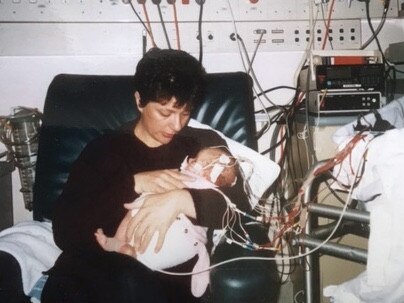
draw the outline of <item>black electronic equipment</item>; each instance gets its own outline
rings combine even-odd
[[[384,95],[385,83],[385,70],[383,64],[353,64],[351,65],[320,65],[316,66],[316,84],[317,90],[324,90],[329,89],[333,90],[350,89],[363,90],[380,91]]]
[[[326,114],[356,114],[359,112],[366,112],[373,109],[380,109],[384,101],[380,92],[358,91],[343,91],[327,92],[316,92],[316,94],[309,104],[309,110],[311,113]]]

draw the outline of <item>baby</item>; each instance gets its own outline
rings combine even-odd
[[[199,297],[204,293],[209,283],[209,271],[205,271],[209,266],[209,256],[205,244],[207,243],[206,228],[195,225],[184,215],[180,214],[168,230],[162,247],[158,253],[153,252],[157,241],[157,234],[155,234],[145,252],[141,254],[137,253],[131,243],[125,243],[117,237],[108,237],[103,233],[102,229],[98,229],[95,235],[98,242],[103,249],[107,251],[113,251],[123,253],[132,256],[153,270],[160,270],[172,267],[183,263],[198,255],[198,260],[193,269],[194,274],[191,280],[191,290],[194,296]],[[226,147],[209,147],[199,151],[195,158],[186,158],[183,162],[180,169],[184,173],[194,177],[194,181],[185,183],[188,188],[197,188],[199,189],[232,186],[236,183],[237,175],[237,161],[229,152]],[[130,211],[118,228],[116,235],[125,231],[127,227],[128,216],[134,216],[143,202],[143,195],[131,203],[135,203],[138,207]]]

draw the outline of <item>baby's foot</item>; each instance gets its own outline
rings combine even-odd
[[[125,243],[127,244],[124,244],[120,247],[119,252],[126,255],[131,256],[135,258],[137,256],[135,248],[129,244]]]
[[[113,251],[108,243],[108,237],[104,234],[102,229],[100,227],[94,234],[98,243],[104,250],[109,251]]]
[[[108,237],[106,236],[101,228],[99,228],[94,234],[99,245],[106,251],[114,252],[118,252],[127,255],[134,257],[136,257],[136,252],[134,248],[130,245],[121,241],[115,237]]]

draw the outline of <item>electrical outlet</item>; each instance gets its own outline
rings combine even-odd
[[[277,22],[272,22],[252,23],[246,22],[238,24],[240,36],[243,38],[248,49],[251,50],[255,48],[259,37],[257,30],[265,30],[266,32],[263,36],[260,47],[260,51],[287,51],[304,50],[309,42],[311,31],[308,22],[300,21],[291,21]],[[322,49],[324,45],[324,49],[359,49],[361,42],[361,22],[358,18],[357,20],[333,20],[330,24],[328,32],[326,34],[326,25],[322,22],[317,22],[314,32],[314,49]],[[324,44],[325,39],[328,41]]]
[[[243,41],[248,51],[252,52],[258,45],[259,51],[301,51],[306,49],[310,35],[310,31],[308,22],[300,21],[284,21],[282,22],[243,22],[237,24],[237,32]],[[202,31],[204,52],[222,52],[237,51],[238,45],[234,35],[236,30],[231,22],[207,22],[203,24]],[[337,50],[346,49],[359,49],[361,42],[361,21],[359,20],[334,20],[330,25],[328,36],[324,49],[328,50],[333,49]],[[198,29],[196,23],[189,23],[185,24],[180,24],[181,39],[185,41],[184,48],[191,52],[196,52],[199,50]],[[322,49],[326,35],[324,23],[318,22],[314,31],[314,49]],[[155,35],[156,41],[161,41],[163,44],[163,36],[157,29]]]

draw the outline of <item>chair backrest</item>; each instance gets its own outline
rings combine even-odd
[[[42,124],[39,136],[38,151],[34,189],[33,215],[35,220],[52,219],[52,205],[60,194],[67,179],[72,164],[89,141],[104,133],[117,128],[124,123],[134,119],[138,115],[133,95],[135,89],[132,76],[89,75],[60,74],[55,77],[49,86],[44,107]],[[256,129],[255,125],[251,78],[247,74],[240,72],[222,73],[206,74],[207,86],[204,100],[199,108],[194,111],[193,118],[222,132],[227,136],[256,150],[258,145],[255,136]]]

